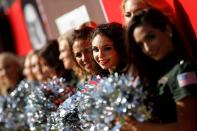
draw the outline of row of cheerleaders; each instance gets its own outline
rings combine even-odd
[[[40,84],[35,82],[21,81],[17,88],[8,96],[0,98],[0,130],[30,130],[34,131],[41,130],[68,131],[72,130],[77,131],[83,130],[88,131],[99,131],[97,130],[107,131],[109,130],[116,131],[120,129],[124,123],[125,117],[135,119],[140,122],[143,122],[151,119],[151,103],[148,107],[144,102],[147,96],[139,80],[127,75],[118,75],[116,72],[115,74],[107,77],[100,78],[98,76],[84,84],[79,84],[78,87],[74,93],[69,93],[68,89],[71,87],[64,78],[57,78],[49,82],[50,83]]]

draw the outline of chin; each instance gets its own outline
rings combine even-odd
[[[93,72],[92,71],[91,69],[87,69],[86,67],[85,71],[89,73]]]
[[[150,57],[156,61],[159,61],[163,58],[160,57]]]
[[[104,66],[102,66],[100,67],[104,70],[108,70],[108,67]]]
[[[152,58],[156,61],[160,61],[160,59],[156,58]]]
[[[160,61],[164,59],[166,57],[158,57],[154,60],[159,61]]]
[[[64,66],[65,69],[72,69],[72,67],[70,66]]]

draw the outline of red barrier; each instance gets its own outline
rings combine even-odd
[[[167,2],[171,5],[174,10],[178,12],[177,9],[177,5],[179,6],[181,5],[182,6],[186,13],[187,16],[188,14],[189,22],[190,20],[192,26],[194,30],[196,35],[197,35],[197,18],[195,12],[196,9],[194,8],[197,8],[197,1],[193,0],[167,0]],[[104,7],[102,8],[104,8],[109,20],[109,22],[118,22],[123,23],[123,18],[121,12],[121,8],[120,8],[122,0],[101,0],[101,3],[102,1]],[[177,4],[181,4],[179,5]]]
[[[13,33],[15,44],[16,53],[21,56],[23,56],[27,54],[32,47],[31,46],[30,40],[28,34],[25,21],[24,18],[23,11],[22,7],[21,0],[15,0],[15,1],[6,11],[7,14],[10,21],[12,27]]]

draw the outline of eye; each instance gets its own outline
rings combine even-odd
[[[31,67],[34,68],[36,67],[36,64],[32,64]]]
[[[78,58],[79,58],[83,55],[79,52],[77,53],[75,53],[75,57]]]
[[[149,33],[146,37],[146,40],[150,42],[151,41],[155,39],[156,37],[156,35],[152,33],[150,35]]]
[[[102,49],[105,51],[109,51],[113,48],[111,46],[107,46]]]
[[[126,17],[131,17],[131,13],[129,12],[125,12],[124,15]]]
[[[97,47],[93,47],[92,50],[94,52],[99,52],[99,49]]]
[[[44,61],[43,66],[47,66],[49,65],[45,62]]]

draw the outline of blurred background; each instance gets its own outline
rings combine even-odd
[[[43,47],[47,40],[57,38],[61,34],[68,31],[77,25],[86,21],[92,20],[98,23],[115,22],[124,23],[123,19],[121,15],[121,9],[120,7],[122,0],[0,0],[0,52],[5,51],[13,52],[20,56],[24,56],[32,49],[39,49]],[[174,10],[178,10],[185,11],[186,18],[190,21],[194,32],[197,36],[197,16],[195,12],[195,8],[197,8],[197,0],[167,0]]]

